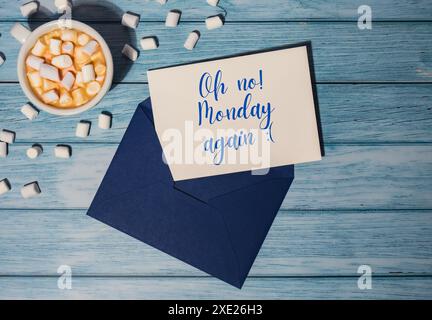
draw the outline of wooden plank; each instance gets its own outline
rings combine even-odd
[[[317,86],[319,98],[324,139],[326,143],[361,143],[432,142],[432,133],[430,129],[432,122],[432,116],[430,109],[432,102],[432,85],[428,84],[420,85],[404,85],[400,84],[380,85],[321,84]],[[120,84],[114,87],[97,107],[84,114],[70,117],[56,117],[42,112],[36,120],[30,123],[19,111],[20,106],[28,101],[18,84],[0,84],[0,94],[3,103],[0,107],[0,127],[4,126],[11,130],[17,132],[17,141],[27,143],[38,142],[82,142],[83,140],[74,136],[75,125],[78,121],[85,118],[94,122],[91,134],[85,141],[115,143],[120,141],[137,105],[148,96],[148,84]],[[113,128],[107,131],[97,129],[97,115],[104,110],[111,112],[114,117]]]
[[[280,211],[258,256],[249,276],[356,276],[358,266],[365,264],[371,266],[374,275],[415,275],[432,274],[432,211]],[[0,275],[55,275],[59,265],[70,265],[75,275],[156,276],[206,276],[204,273],[85,215],[85,210],[0,210],[0,266]]]
[[[221,0],[220,4],[228,11],[227,21],[255,21],[324,19],[335,20],[350,20],[357,21],[358,17],[357,8],[365,3],[359,0],[335,0],[331,2],[320,0],[311,1],[293,0],[272,0],[271,5],[263,1],[256,0],[252,1],[228,0]],[[111,21],[120,21],[120,17],[124,10],[130,10],[140,14],[142,21],[164,21],[167,11],[171,9],[179,9],[183,11],[182,21],[195,20],[201,20],[209,15],[222,12],[222,10],[210,7],[203,0],[174,1],[170,0],[165,6],[161,6],[153,0],[120,0],[115,1],[87,0],[74,0],[74,16],[84,20]],[[372,8],[374,20],[394,19],[399,20],[430,20],[432,13],[431,3],[426,0],[419,0],[412,2],[400,0],[371,0],[366,3]],[[6,20],[23,20],[19,10],[19,4],[27,1],[14,1],[0,0],[0,18]],[[51,0],[40,0],[43,8],[42,12],[31,18],[36,19],[45,19],[53,16],[54,7]]]
[[[432,42],[426,40],[432,32],[432,24],[426,22],[404,23],[387,22],[375,23],[372,30],[359,30],[355,22],[325,23],[316,22],[270,23],[228,23],[217,31],[203,30],[202,23],[184,23],[176,28],[165,28],[163,24],[150,22],[140,25],[136,32],[114,23],[108,24],[104,23],[94,24],[95,28],[100,31],[110,45],[115,61],[115,81],[142,82],[147,80],[146,73],[147,69],[242,52],[310,40],[313,44],[315,65],[317,80],[321,82],[369,82],[373,81],[390,82],[432,82],[432,66],[431,62]],[[2,34],[1,46],[7,60],[0,70],[0,81],[17,81],[16,68],[16,58],[18,54],[19,44],[8,33],[13,23],[0,23],[0,30],[7,30]],[[129,61],[120,54],[125,41],[137,45],[136,39],[146,35],[155,35],[159,37],[160,46],[157,50],[142,52],[135,64]],[[197,28],[202,30],[202,37],[196,49],[190,52],[182,47],[188,33]]]
[[[432,199],[428,190],[432,189],[432,146],[425,145],[400,146],[396,145],[372,146],[355,146],[331,145],[326,147],[327,155],[323,161],[296,166],[296,178],[282,206],[285,209],[384,209],[432,209]],[[44,144],[45,152],[40,158],[32,161],[25,156],[26,145],[11,145],[9,158],[1,159],[0,176],[9,178],[15,190],[2,196],[0,208],[87,208],[91,201],[118,145],[84,144],[73,144],[73,156],[70,160],[58,159],[53,156],[54,144]],[[19,192],[20,186],[34,180],[38,180],[43,192],[39,197],[23,200]]]
[[[373,277],[372,290],[360,290],[357,285],[358,278],[321,277],[317,278],[253,278],[247,280],[242,290],[237,289],[213,278],[144,278],[128,277],[124,278],[100,277],[95,278],[91,277],[73,277],[71,290],[60,290],[57,286],[58,277],[1,277],[0,282],[0,299],[432,299],[432,277]]]

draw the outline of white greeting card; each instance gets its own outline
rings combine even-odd
[[[319,128],[317,121],[317,106],[310,63],[310,47],[307,43],[288,47],[164,68],[156,69],[148,71],[148,76],[155,126],[168,165],[175,181],[182,180],[300,163],[321,160],[321,152]]]

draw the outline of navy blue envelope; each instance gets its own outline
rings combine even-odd
[[[88,215],[189,264],[236,287],[241,288],[288,190],[294,178],[294,169],[293,165],[273,168],[265,175],[252,175],[250,171],[174,182],[168,166],[162,161],[162,149],[155,130],[150,99],[147,99],[139,105],[91,205],[88,211]]]

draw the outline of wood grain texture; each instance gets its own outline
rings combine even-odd
[[[432,132],[430,128],[432,124],[432,84],[416,85],[395,84],[381,85],[319,84],[317,88],[320,103],[321,117],[325,143],[391,143],[432,142]],[[138,104],[148,96],[148,84],[118,84],[96,107],[82,115],[67,117],[58,117],[42,112],[35,121],[30,122],[20,113],[19,109],[27,100],[18,84],[2,84],[0,88],[0,95],[2,99],[0,106],[0,126],[17,132],[17,141],[30,144],[36,142],[93,142],[118,143],[121,139]],[[84,140],[74,136],[75,125],[84,118],[93,122],[94,126],[89,137]],[[98,130],[97,125],[98,114],[104,110],[113,113],[113,126],[111,130]]]
[[[432,275],[432,211],[375,211],[369,212],[347,211],[290,211],[280,211],[249,274],[252,276],[356,276],[358,266],[365,264],[370,265],[375,275]],[[70,265],[75,275],[120,276],[205,276],[205,273],[97,221],[87,216],[85,210],[0,210],[0,276],[9,275],[55,275],[59,265]]]
[[[251,21],[300,20],[326,19],[331,20],[348,20],[357,21],[358,17],[357,8],[365,3],[360,0],[335,0],[330,2],[322,0],[309,1],[305,0],[271,0],[271,2],[256,0],[221,0],[219,4],[228,11],[227,21]],[[102,10],[95,10],[91,13],[88,9],[96,4],[108,11],[112,11],[120,15],[123,11],[130,10],[141,15],[141,21],[164,21],[167,11],[171,9],[180,9],[183,13],[181,21],[202,20],[209,15],[222,12],[222,10],[208,6],[204,0],[169,0],[167,4],[163,6],[159,5],[155,0],[118,0],[111,2],[99,0],[74,0],[75,8],[75,14],[85,20],[110,21],[120,21],[115,15],[108,15]],[[401,0],[370,0],[366,3],[372,8],[374,20],[430,20],[432,15],[431,5],[428,0],[405,1]],[[19,11],[19,5],[27,0],[16,1],[0,0],[0,18],[11,20],[24,20]],[[52,16],[53,5],[51,0],[39,0],[44,8],[43,13],[32,18],[45,19],[46,15]]]
[[[401,209],[432,209],[432,198],[430,192],[432,188],[432,149],[431,145],[407,146],[353,146],[333,145],[326,148],[327,156],[321,161],[296,166],[296,178],[282,205],[284,209]],[[0,208],[88,208],[100,182],[118,145],[84,144],[72,144],[74,156],[70,159],[58,159],[53,156],[54,144],[44,144],[44,154],[36,160],[26,158],[25,151],[28,146],[17,144],[11,146],[9,158],[1,159],[0,176],[9,178],[14,190],[1,197]],[[43,194],[35,198],[23,200],[19,192],[21,185],[38,179]]]
[[[0,299],[8,298],[31,299],[35,297],[42,299],[306,299],[432,299],[432,277],[373,277],[373,288],[369,290],[360,290],[357,286],[358,277],[304,278],[249,278],[241,291],[218,280],[210,278],[146,278],[132,277],[124,278],[100,277],[96,278],[78,277],[72,278],[72,290],[58,290],[57,285],[57,277],[0,277]]]
[[[420,22],[405,24],[390,22],[375,23],[373,30],[359,30],[356,23],[351,22],[329,23],[325,22],[261,23],[227,23],[223,28],[216,30],[202,30],[202,23],[184,23],[176,28],[166,28],[163,23],[148,22],[140,25],[135,34],[116,23],[107,24],[101,23],[93,25],[104,36],[111,48],[115,65],[115,82],[146,82],[146,71],[151,68],[240,53],[257,49],[261,49],[309,40],[312,41],[317,82],[432,82],[432,41],[425,41],[432,32],[432,23]],[[17,81],[16,68],[16,60],[20,45],[8,33],[13,23],[0,23],[2,49],[7,59],[0,72],[0,81]],[[157,35],[161,46],[156,50],[142,52],[137,61],[133,64],[121,55],[121,50],[126,41],[137,46],[137,39],[147,35]],[[197,28],[203,31],[197,47],[191,53],[182,47],[188,33]]]

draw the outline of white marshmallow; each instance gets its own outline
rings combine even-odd
[[[217,6],[219,1],[220,0],[207,0],[207,3],[212,6]]]
[[[65,106],[71,104],[73,100],[71,96],[68,92],[64,92],[60,95],[59,102],[62,106]]]
[[[62,53],[65,54],[73,55],[74,51],[74,44],[72,42],[68,41],[62,43]]]
[[[158,3],[162,5],[166,4],[167,2],[167,0],[157,0]]]
[[[43,100],[47,103],[49,103],[57,101],[59,99],[58,92],[57,94],[56,90],[50,90],[42,95]]]
[[[193,49],[196,45],[199,39],[199,33],[196,31],[192,31],[188,36],[184,44],[184,47],[189,50],[193,50]]]
[[[0,181],[0,195],[4,194],[12,189],[11,188],[9,181],[8,180],[8,179],[4,179]]]
[[[71,147],[67,145],[57,145],[54,150],[55,154],[55,157],[60,158],[64,158],[64,159],[72,157],[71,156]]]
[[[80,86],[83,82],[82,77],[82,73],[80,70],[78,73],[77,71],[75,82],[78,85],[76,86]]]
[[[175,10],[170,10],[172,11],[169,11],[166,18],[165,25],[167,27],[175,27],[178,25],[181,13],[179,11]]]
[[[1,141],[5,142],[9,144],[13,144],[15,141],[16,136],[15,132],[2,129],[4,130],[0,131],[0,141]]]
[[[67,30],[62,30],[61,37],[60,37],[62,41],[69,41],[74,42],[76,41],[77,33],[75,30],[65,29]]]
[[[140,16],[137,14],[131,12],[127,12],[123,14],[121,22],[122,25],[131,28],[136,29],[139,23]]]
[[[218,15],[215,16],[207,17],[205,21],[207,29],[211,30],[214,29],[222,27],[224,23],[223,22],[222,18]]]
[[[6,142],[0,141],[0,158],[3,158],[7,157],[8,153],[8,144]]]
[[[38,11],[38,2],[34,1],[31,1],[20,6],[20,10],[23,16],[26,17],[27,17],[33,14]]]
[[[51,61],[51,63],[56,67],[60,69],[63,69],[71,67],[73,63],[72,58],[68,55],[61,55],[54,57]]]
[[[0,51],[0,66],[4,64],[3,63],[5,62],[5,59],[2,53]]]
[[[51,38],[49,44],[49,49],[51,54],[56,55],[60,55],[61,53],[61,47],[62,41],[57,39]]]
[[[82,138],[88,137],[88,136],[90,132],[90,126],[91,126],[90,122],[85,121],[81,121],[77,124],[76,131],[76,136]]]
[[[33,146],[28,149],[27,149],[26,153],[28,158],[33,159],[34,159],[41,155],[43,152],[42,148],[38,145],[33,145]]]
[[[80,46],[84,46],[85,45],[90,41],[90,37],[87,34],[83,33],[79,35],[77,41]]]
[[[41,58],[33,55],[29,55],[26,60],[26,64],[30,67],[36,70],[39,70],[42,63],[44,63],[44,59]]]
[[[70,91],[71,87],[72,88],[75,81],[75,77],[73,73],[71,72],[67,72],[63,79],[62,78],[61,85],[69,91]]]
[[[34,46],[32,50],[31,51],[32,54],[36,56],[43,56],[44,52],[45,54],[46,46],[39,40],[38,39]]]
[[[112,124],[112,117],[109,113],[103,112],[99,115],[98,120],[98,124],[99,128],[106,130],[106,129],[110,129]]]
[[[21,189],[21,193],[22,197],[26,199],[29,198],[39,195],[41,192],[38,182],[33,182],[23,186]]]
[[[18,41],[22,44],[23,44],[31,33],[31,31],[29,30],[21,24],[17,22],[17,23],[14,24],[10,31],[11,35]]]
[[[58,69],[52,65],[43,63],[43,64],[40,65],[39,73],[40,77],[57,82],[59,82],[60,81]]]
[[[154,37],[145,37],[140,40],[140,44],[143,50],[150,50],[157,49],[158,45],[157,46],[156,38]]]
[[[29,120],[33,120],[38,116],[39,112],[39,110],[38,110],[31,105],[30,104],[26,104],[21,107],[21,111]]]
[[[100,90],[101,89],[101,85],[96,81],[92,81],[88,83],[86,89],[87,94],[91,96],[96,95]]]
[[[95,72],[92,64],[88,64],[84,66],[83,66],[81,70],[82,70],[82,81],[85,83],[95,80]]]
[[[134,48],[128,44],[125,44],[122,50],[122,54],[126,57],[130,59],[132,61],[136,61],[136,60],[138,57],[138,51]]]
[[[43,86],[42,85],[42,79],[40,76],[38,71],[34,71],[27,74],[29,80],[31,84],[31,86],[35,88]]]
[[[95,40],[92,40],[88,42],[82,49],[83,52],[90,56],[97,50],[98,44]]]

